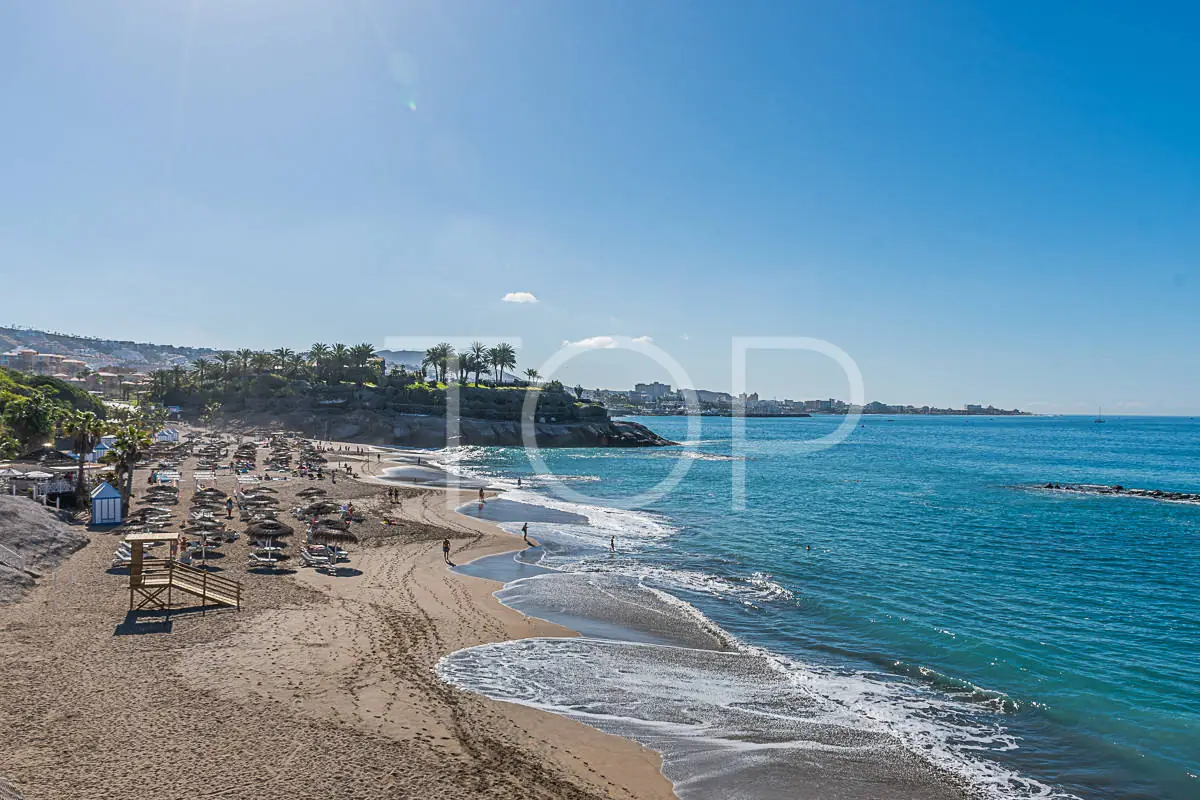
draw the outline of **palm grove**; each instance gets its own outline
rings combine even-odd
[[[536,387],[541,377],[536,369],[524,369],[524,380],[516,379],[517,351],[505,341],[489,346],[477,341],[460,351],[445,341],[426,349],[418,364],[388,366],[369,343],[354,345],[316,343],[301,353],[286,347],[268,351],[240,349],[193,361],[189,368],[179,366],[151,373],[149,397],[161,403],[182,400],[205,410],[201,416],[210,418],[219,410],[221,398],[233,395],[268,397],[305,392],[305,387],[382,386],[432,393],[454,383],[473,388]],[[555,381],[545,388],[561,389],[561,384]]]
[[[163,409],[148,404],[135,407],[120,405],[108,406],[85,392],[54,378],[26,375],[12,370],[0,369],[0,459],[15,458],[43,447],[53,436],[69,439],[71,451],[80,456],[75,478],[77,507],[84,507],[89,490],[84,458],[94,450],[103,437],[112,437],[112,444],[103,460],[112,466],[113,476],[127,510],[131,494],[134,466],[148,454],[155,433],[160,429],[165,419]]]

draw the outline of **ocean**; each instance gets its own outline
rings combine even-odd
[[[535,474],[520,448],[460,448],[438,456],[449,468],[507,489],[481,513],[517,533],[523,523],[543,546],[481,560],[463,570],[505,581],[501,602],[579,630],[579,639],[538,639],[488,645],[451,654],[438,667],[445,680],[492,697],[557,711],[656,748],[681,798],[769,800],[795,797],[1200,798],[1200,506],[1138,498],[1068,493],[1040,488],[1052,481],[1200,492],[1200,420],[1111,417],[1105,425],[1074,417],[866,417],[843,443],[814,453],[802,444],[833,431],[840,418],[746,419],[745,510],[734,510],[732,420],[704,417],[699,436],[680,448],[547,450],[541,455],[560,483]],[[671,489],[647,507],[621,508],[671,474],[681,458],[689,468]],[[675,442],[689,439],[686,419],[639,417],[638,421]],[[554,487],[563,485],[582,495],[561,499]]]

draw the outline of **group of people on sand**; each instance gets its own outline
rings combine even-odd
[[[402,499],[399,488],[392,487],[388,489],[388,498],[390,503],[400,503]]]

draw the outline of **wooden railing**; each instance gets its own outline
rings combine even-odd
[[[200,585],[203,592],[206,594],[210,586],[214,592],[236,600],[236,607],[240,608],[242,588],[240,582],[185,565],[173,560],[168,560],[168,568],[172,573],[172,582],[176,574],[185,577],[192,583]]]
[[[143,559],[140,574],[130,573],[130,589],[146,585],[145,578],[167,575],[166,586],[188,591],[193,587],[199,588],[202,595],[207,595],[210,589],[215,593],[234,600],[236,607],[240,609],[242,594],[242,585],[237,581],[186,565],[170,558],[166,559]],[[161,581],[153,581],[154,585],[163,585]],[[189,585],[185,587],[181,583],[185,581]]]

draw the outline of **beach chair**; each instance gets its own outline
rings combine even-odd
[[[303,566],[316,568],[319,570],[330,565],[330,558],[326,555],[314,553],[305,550],[300,552],[300,558]]]

